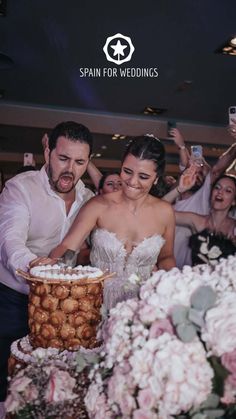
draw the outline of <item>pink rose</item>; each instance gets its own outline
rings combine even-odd
[[[233,351],[226,353],[223,354],[221,358],[222,363],[227,369],[227,370],[233,374],[236,374],[236,349],[233,350]]]
[[[236,388],[236,349],[233,350],[233,351],[223,354],[221,358],[221,361],[223,365],[231,374],[229,375],[227,379],[230,384],[235,388]]]
[[[73,399],[78,396],[73,392],[73,388],[75,387],[76,382],[75,378],[71,377],[67,371],[62,371],[57,368],[53,368],[50,374],[48,385],[45,392],[45,398],[47,402],[56,402]]]
[[[140,390],[138,396],[138,400],[139,406],[143,409],[151,409],[155,404],[155,397],[150,388],[145,388],[147,389]]]
[[[149,336],[152,340],[152,338],[157,338],[166,332],[172,335],[174,334],[174,330],[170,321],[167,317],[166,319],[161,319],[156,321],[152,323],[152,325],[150,329]]]
[[[228,381],[232,386],[232,387],[236,389],[236,375],[234,374],[230,374],[232,375],[229,375],[227,379],[228,379]]]
[[[224,394],[222,398],[221,397],[221,402],[225,404],[232,404],[236,402],[236,392],[235,388],[233,388],[229,381],[229,377],[225,380],[224,387]]]

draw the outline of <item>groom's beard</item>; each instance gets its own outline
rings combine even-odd
[[[49,179],[52,189],[59,193],[68,193],[72,191],[75,187],[76,183],[74,181],[74,176],[72,172],[67,171],[63,172],[59,175],[57,179],[54,178],[54,174],[53,169],[50,163],[49,162],[48,169],[48,175]]]

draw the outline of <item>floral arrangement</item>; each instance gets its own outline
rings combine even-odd
[[[84,398],[89,384],[88,373],[86,367],[97,360],[97,354],[84,349],[84,353],[74,353],[67,351],[61,353],[56,349],[47,349],[39,348],[32,352],[30,358],[30,363],[24,367],[20,366],[20,369],[11,377],[8,395],[5,403],[6,411],[13,417],[17,419],[40,419],[44,418],[57,419],[82,419],[88,417],[84,403]]]
[[[96,419],[115,418],[153,419],[188,418],[197,419],[236,418],[236,274],[236,258],[232,256],[223,260],[214,268],[207,265],[199,265],[195,268],[185,267],[182,272],[175,268],[168,272],[160,271],[156,273],[141,287],[139,300],[135,299],[119,303],[110,311],[110,317],[102,331],[105,344],[98,362],[90,373],[91,382],[85,400],[86,406],[90,417]],[[132,275],[131,282],[135,282],[137,278]]]

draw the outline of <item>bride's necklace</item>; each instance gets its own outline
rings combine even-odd
[[[146,201],[146,199],[143,200],[142,199],[140,203],[139,201],[137,206],[133,208],[128,205],[132,203],[132,202],[129,202],[129,200],[126,200],[126,207],[127,211],[133,215],[134,216],[140,215],[139,214],[140,212],[145,205]],[[134,202],[133,203],[137,203],[138,202]]]
[[[137,215],[138,211],[138,209],[136,208],[132,209],[129,209],[130,213],[135,216]]]

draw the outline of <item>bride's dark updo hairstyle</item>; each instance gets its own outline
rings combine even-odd
[[[156,171],[157,175],[159,178],[157,184],[153,184],[151,189],[149,193],[152,195],[160,197],[163,196],[162,189],[164,186],[164,181],[163,176],[165,168],[165,149],[161,141],[152,135],[139,136],[132,139],[127,148],[123,157],[122,163],[125,159],[129,154],[130,154],[139,159],[144,160],[150,160],[154,162],[156,167],[155,171]]]

